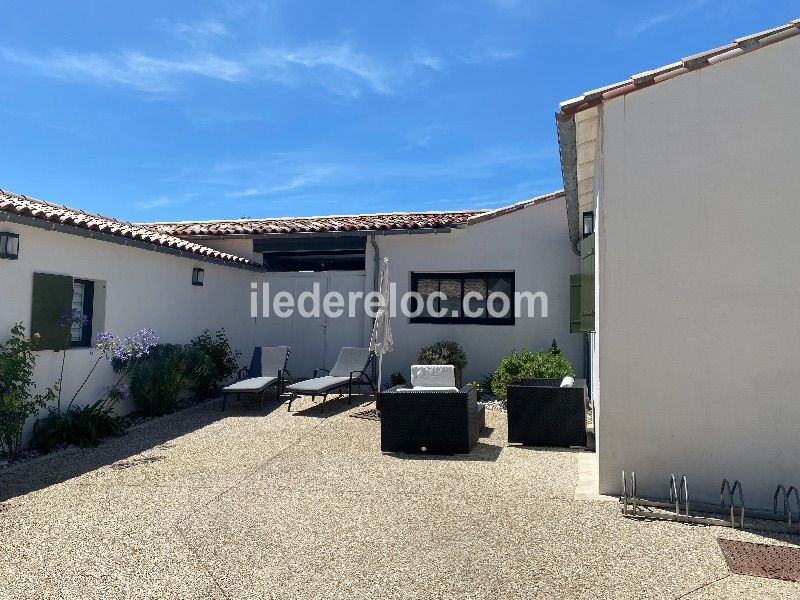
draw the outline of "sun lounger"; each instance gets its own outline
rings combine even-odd
[[[237,400],[242,395],[260,395],[261,403],[267,389],[276,386],[278,397],[282,392],[284,383],[289,380],[287,366],[290,350],[289,346],[279,346],[275,347],[255,347],[253,354],[250,367],[240,370],[238,381],[222,389],[223,401],[222,409],[225,410],[226,400],[229,395],[235,395]]]
[[[324,403],[328,394],[346,387],[348,388],[348,402],[351,401],[353,384],[369,384],[374,393],[375,387],[366,370],[373,355],[368,348],[343,347],[340,352],[336,362],[332,369],[318,369],[314,371],[314,378],[292,384],[286,387],[286,390],[292,393],[287,410],[291,410],[291,404],[299,395],[311,396],[312,400],[317,396],[321,396]],[[322,372],[326,372],[324,376],[316,376]]]

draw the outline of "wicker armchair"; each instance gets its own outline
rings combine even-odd
[[[480,429],[485,426],[485,407],[477,403],[477,392],[470,384],[457,391],[416,390],[398,386],[384,392],[381,397],[381,451],[388,452],[421,453],[450,455],[469,452],[477,444]]]
[[[586,391],[585,382],[576,381],[575,386],[568,388],[560,388],[561,379],[526,379],[518,385],[509,386],[507,398],[508,432],[508,442],[531,446],[569,447],[587,445],[586,420]]]

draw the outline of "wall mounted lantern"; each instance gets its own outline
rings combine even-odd
[[[204,278],[204,269],[200,268],[193,268],[192,279],[192,285],[197,286],[203,286]]]
[[[15,260],[18,258],[19,248],[19,234],[8,232],[0,232],[0,259],[10,259]]]
[[[589,236],[594,233],[594,215],[593,211],[583,212],[583,237],[585,238]]]

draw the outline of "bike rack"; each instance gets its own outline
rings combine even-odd
[[[676,483],[676,479],[674,474],[670,474],[669,491],[669,497],[670,503],[674,502],[675,510],[675,521],[681,521],[681,503],[685,503],[685,520],[688,521],[690,517],[689,512],[689,499],[688,482],[685,475],[682,476],[679,489]]]
[[[800,533],[800,488],[791,485],[788,489],[779,484],[774,497],[774,508],[772,512],[746,509],[742,483],[735,479],[732,485],[726,478],[722,480],[720,492],[720,504],[714,504],[699,502],[692,503],[693,515],[690,511],[688,478],[684,475],[680,477],[680,483],[674,474],[670,475],[668,488],[668,501],[647,499],[638,497],[636,486],[636,472],[631,472],[630,477],[622,470],[622,495],[619,500],[622,505],[622,513],[625,517],[644,520],[663,520],[762,531]],[[791,511],[793,498],[797,511]],[[779,510],[779,500],[783,500],[782,510]]]
[[[782,493],[783,503],[783,513],[779,516],[787,518],[788,531],[792,533],[793,514],[791,510],[791,498],[793,492],[798,511],[798,533],[800,533],[800,493],[797,487],[792,485],[787,490],[782,484],[778,484],[774,496],[774,508],[773,512],[778,516],[778,497]]]
[[[623,515],[629,515],[628,508],[628,501],[629,497],[628,492],[628,485],[625,471],[623,469],[622,474],[623,504]],[[631,471],[631,482],[632,506],[632,514],[635,515],[637,511],[636,477],[635,471]]]
[[[738,494],[740,510],[740,528],[744,528],[745,509],[742,486],[739,480],[734,481],[732,488],[727,479],[723,479],[720,491],[720,507],[724,512],[725,508],[725,492],[727,492],[727,497],[730,501],[730,509],[731,527],[735,528],[735,499],[734,495],[738,489]]]

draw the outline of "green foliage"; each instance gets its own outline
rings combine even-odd
[[[33,376],[36,358],[34,353],[40,338],[38,332],[31,338],[25,336],[25,330],[22,323],[16,323],[11,329],[11,337],[5,342],[0,344],[0,453],[13,460],[19,456],[21,449],[22,432],[27,419],[36,414],[56,397],[57,384],[45,390],[44,394],[32,394],[35,387]]]
[[[528,378],[562,378],[568,376],[574,376],[574,370],[572,365],[569,361],[554,344],[549,351],[540,350],[534,353],[526,350],[520,353],[513,351],[501,360],[500,364],[494,373],[491,386],[493,393],[501,399],[506,399],[507,387],[518,383],[522,380]]]
[[[401,372],[395,372],[390,375],[390,382],[392,386],[397,386],[402,385],[406,383],[406,379]]]
[[[174,411],[181,396],[193,386],[198,377],[206,376],[200,371],[208,365],[205,355],[200,351],[173,344],[158,344],[151,349],[148,355],[139,359],[132,367],[122,361],[116,360],[112,363],[117,373],[127,369],[130,379],[130,392],[137,406],[146,416],[160,416]]]
[[[461,346],[455,341],[445,340],[437,343],[431,346],[423,347],[420,351],[418,357],[418,364],[429,365],[452,365],[457,369],[463,370],[468,363],[466,354]]]
[[[199,336],[187,344],[187,350],[198,352],[194,356],[198,359],[198,363],[194,365],[195,377],[191,390],[201,399],[217,396],[220,392],[221,388],[220,384],[228,380],[237,372],[240,353],[232,349],[224,328],[212,335],[207,329]]]
[[[481,385],[485,393],[486,393],[492,390],[492,382],[494,374],[492,371],[488,373],[483,373],[482,378]]]
[[[122,418],[114,414],[114,401],[105,398],[90,405],[83,407],[71,404],[64,412],[50,407],[48,417],[36,423],[31,445],[41,452],[48,453],[58,446],[65,445],[75,445],[82,448],[96,446],[100,439],[111,436],[119,436],[123,434],[125,429]]]

